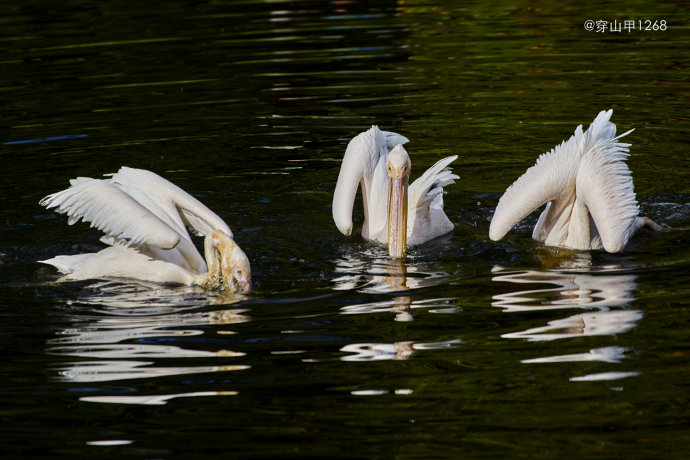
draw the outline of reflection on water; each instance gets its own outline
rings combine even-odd
[[[573,259],[566,259],[554,269],[542,270],[511,271],[500,267],[494,267],[492,281],[517,284],[528,288],[494,295],[492,305],[503,309],[507,312],[528,314],[537,311],[561,311],[571,309],[584,309],[593,310],[551,320],[545,325],[502,334],[504,339],[524,339],[535,342],[594,336],[607,336],[625,333],[635,327],[643,316],[642,311],[625,308],[636,299],[633,294],[637,287],[635,275],[598,273],[591,271],[591,254],[580,253]],[[611,346],[592,349],[586,352],[524,359],[520,361],[525,364],[579,362],[599,362],[613,364],[621,362],[633,350],[623,347]],[[611,380],[630,376],[636,373],[604,372],[596,376],[572,377],[571,381]]]
[[[603,373],[591,374],[583,376],[572,377],[568,380],[575,382],[585,382],[604,381],[619,380],[625,378],[638,376],[640,372],[601,372]]]
[[[439,272],[429,272],[425,271],[417,265],[409,265],[400,259],[378,258],[367,259],[353,255],[348,255],[336,262],[336,271],[343,274],[334,279],[335,285],[334,290],[357,290],[364,293],[389,293],[434,286],[443,282],[447,274]]]
[[[453,299],[427,299],[415,301],[411,289],[434,284],[438,281],[430,281],[439,276],[430,275],[416,278],[408,277],[408,273],[421,273],[415,265],[407,265],[403,259],[377,259],[369,263],[350,257],[338,263],[338,270],[353,273],[337,277],[335,290],[355,289],[359,286],[363,291],[383,293],[403,293],[407,295],[397,295],[389,300],[368,303],[349,305],[341,308],[341,313],[346,315],[359,314],[394,313],[395,322],[410,322],[414,320],[413,309],[422,308],[431,313],[456,313],[459,309],[452,304]],[[353,343],[342,347],[340,351],[351,354],[342,357],[342,361],[360,361],[403,360],[408,359],[417,351],[455,347],[462,340],[456,339],[447,341],[424,343],[409,341],[399,341],[392,343]]]
[[[349,393],[355,396],[377,396],[390,394],[391,390],[371,389],[369,390],[354,390]],[[396,388],[392,393],[396,395],[409,395],[413,393],[413,390],[408,388]]]
[[[218,396],[228,396],[237,395],[237,392],[231,391],[216,392],[214,391],[210,391],[206,392],[195,392],[175,394],[165,395],[133,396],[104,396],[82,397],[79,399],[82,401],[89,402],[127,404],[154,405],[164,405],[171,399],[187,397]]]
[[[454,313],[461,311],[459,307],[453,304],[454,299],[450,298],[444,298],[416,300],[408,296],[398,296],[393,299],[367,303],[349,305],[341,309],[342,314],[371,314],[391,312],[396,314],[394,319],[397,321],[410,321],[414,320],[413,309],[423,309],[430,313],[441,313],[445,314]]]
[[[75,382],[107,382],[119,380],[147,378],[182,375],[231,371],[243,370],[249,367],[245,365],[205,366],[180,366],[172,367],[152,366],[153,362],[139,361],[126,361],[115,360],[111,361],[91,361],[66,363],[65,367],[58,370],[60,380]]]
[[[576,362],[597,361],[613,363],[617,363],[624,359],[626,353],[631,351],[627,348],[615,346],[593,349],[586,353],[582,353],[547,357],[541,358],[527,359],[520,361],[523,363],[545,363],[568,362]]]
[[[335,285],[334,290],[356,290],[366,293],[405,293],[405,295],[397,295],[391,300],[386,300],[368,303],[349,305],[341,309],[343,314],[367,314],[389,312],[395,313],[395,321],[405,322],[414,321],[413,309],[423,308],[432,313],[454,313],[460,309],[452,304],[453,299],[427,299],[415,301],[411,290],[418,288],[434,286],[442,282],[444,274],[424,272],[417,265],[409,265],[402,259],[375,259],[371,261],[367,261],[350,256],[337,262],[337,271],[347,273],[334,279]]]
[[[632,292],[636,289],[635,275],[607,275],[549,271],[538,271],[530,270],[503,274],[504,270],[499,267],[495,267],[493,281],[532,285],[539,284],[546,284],[551,286],[535,289],[519,290],[494,296],[492,305],[502,308],[508,312],[526,312],[544,310],[560,310],[572,308],[583,309],[596,309],[596,312],[575,314],[566,318],[549,321],[548,325],[517,332],[504,334],[504,338],[525,338],[532,341],[550,340],[591,335],[609,335],[628,331],[642,316],[642,312],[635,310],[610,310],[610,308],[625,306],[634,300]]]
[[[551,271],[536,271],[532,270],[516,272],[510,272],[496,266],[493,271],[493,281],[506,282],[517,284],[548,284],[554,287],[541,287],[537,289],[527,289],[494,295],[492,305],[502,308],[508,312],[574,308],[595,308],[603,310],[612,307],[623,307],[634,300],[632,293],[637,287],[635,281],[636,275],[609,275]]]
[[[118,439],[114,440],[106,440],[88,441],[86,444],[90,446],[113,446],[128,445],[133,443],[135,441],[131,440]]]
[[[409,341],[390,343],[364,343],[350,344],[341,348],[341,351],[353,354],[340,358],[344,361],[367,361],[390,360],[402,360],[409,359],[416,351],[427,350],[435,350],[455,347],[463,341],[457,339],[442,342],[420,343],[414,343]]]
[[[92,294],[79,297],[79,304],[71,304],[74,311],[68,316],[73,326],[57,332],[56,337],[47,341],[47,354],[85,358],[90,360],[62,363],[57,370],[59,380],[78,382],[99,382],[167,376],[242,370],[249,366],[239,364],[191,366],[161,366],[153,359],[190,358],[238,358],[245,354],[224,349],[202,350],[169,344],[182,338],[207,334],[208,325],[213,325],[213,331],[222,336],[235,332],[226,326],[250,321],[244,310],[232,309],[200,310],[214,303],[219,304],[227,298],[192,290],[116,283],[98,284]],[[203,339],[194,342],[185,341],[194,344],[203,343]]]
[[[235,303],[245,298],[243,294],[210,291],[194,286],[169,286],[141,281],[97,281],[89,285],[79,296],[78,303],[107,307],[102,309],[102,313],[107,314],[113,313],[119,316],[126,315],[135,315],[168,314],[174,311],[182,311],[200,306],[215,305]]]
[[[547,326],[533,328],[523,331],[512,333],[502,334],[503,338],[523,338],[532,341],[541,341],[561,339],[584,336],[605,335],[612,335],[625,332],[635,327],[636,322],[642,318],[642,313],[638,311],[603,311],[595,313],[587,313],[574,315],[563,319],[549,321]]]

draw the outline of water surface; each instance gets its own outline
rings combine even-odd
[[[4,224],[0,230],[0,313],[3,319],[0,452],[6,457],[132,456],[144,458],[211,457],[272,458],[687,458],[690,453],[688,365],[690,237],[687,231],[641,232],[621,254],[546,248],[530,239],[536,212],[499,243],[488,241],[488,223],[502,191],[543,153],[571,135],[578,123],[587,126],[600,110],[611,108],[620,133],[633,128],[630,164],[642,213],[676,228],[690,227],[688,165],[688,10],[679,2],[529,6],[507,2],[455,4],[425,1],[371,2],[168,2],[166,6],[70,0],[59,5],[36,0],[2,8],[0,65],[2,186],[0,196]],[[68,178],[114,172],[122,165],[153,170],[195,195],[227,221],[252,262],[255,291],[249,296],[224,295],[193,289],[98,280],[56,285],[56,272],[36,260],[99,249],[98,234],[86,225],[66,226],[66,219],[37,205],[41,197],[68,186]],[[384,247],[336,232],[329,203],[348,139],[374,124],[409,137],[414,177],[443,156],[458,154],[453,170],[462,178],[446,190],[446,209],[456,228],[451,234],[411,250],[403,266],[389,261]],[[586,20],[667,20],[666,31],[587,32]]]

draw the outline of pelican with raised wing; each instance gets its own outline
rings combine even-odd
[[[336,227],[345,235],[352,235],[352,213],[357,189],[361,184],[364,212],[362,234],[363,238],[388,243],[390,257],[404,258],[407,245],[417,245],[452,231],[453,225],[443,210],[443,187],[452,183],[459,177],[451,173],[449,166],[458,156],[450,156],[437,162],[408,187],[411,165],[410,157],[402,145],[408,142],[407,138],[396,133],[381,131],[376,125],[352,139],[347,146],[333,197],[332,212]]]
[[[616,136],[616,127],[610,120],[613,110],[601,111],[586,131],[578,125],[572,137],[538,158],[536,164],[530,168],[508,188],[499,201],[491,221],[489,235],[493,241],[501,240],[511,228],[544,203],[548,203],[539,218],[533,232],[533,238],[549,246],[559,246],[582,250],[593,249],[603,249],[609,252],[617,252],[623,249],[635,232],[643,226],[659,232],[663,228],[647,217],[639,217],[639,208],[633,188],[631,173],[624,161],[629,155],[630,144],[618,141],[633,130]]]
[[[251,288],[251,273],[249,259],[233,239],[233,233],[225,222],[198,200],[167,180],[152,172],[146,170],[123,167],[108,179],[98,179],[79,177],[70,181],[71,186],[65,190],[46,196],[39,203],[47,208],[56,208],[57,212],[67,214],[70,226],[82,219],[106,234],[100,240],[109,246],[98,252],[72,255],[61,255],[40,262],[54,266],[64,275],[60,281],[111,278],[119,278],[187,285],[197,285],[212,289],[230,290],[234,292],[249,292]],[[185,226],[204,237],[205,259],[199,254]]]

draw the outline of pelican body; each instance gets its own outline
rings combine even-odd
[[[443,210],[443,187],[452,183],[459,177],[451,173],[448,167],[458,156],[453,156],[442,159],[426,171],[423,175],[408,186],[411,167],[410,158],[403,146],[409,139],[396,133],[381,131],[376,125],[352,138],[346,149],[333,197],[332,210],[334,222],[342,234],[352,235],[352,213],[357,190],[361,185],[364,211],[362,235],[365,239],[388,243],[390,256],[394,258],[404,258],[407,245],[417,245],[452,231],[453,225]]]
[[[152,172],[145,170],[123,167],[108,179],[97,179],[82,177],[70,180],[71,186],[67,189],[47,196],[40,201],[41,205],[69,216],[69,226],[82,219],[106,234],[100,240],[109,246],[98,252],[73,255],[62,255],[40,262],[54,266],[65,275],[61,280],[79,280],[105,278],[121,278],[155,282],[202,286],[208,288],[247,292],[251,291],[251,272],[248,258],[234,240],[232,232],[224,221],[199,201],[172,183]],[[204,237],[205,259],[199,254],[185,226]]]
[[[533,231],[533,238],[547,245],[583,250],[594,249],[603,249],[609,252],[617,252],[623,249],[631,237],[639,228],[646,226],[656,231],[662,228],[647,217],[638,217],[639,208],[633,188],[632,176],[624,160],[629,156],[629,145],[618,141],[633,130],[616,136],[616,126],[610,121],[612,110],[600,112],[587,130],[583,132],[581,125],[577,127],[572,137],[538,158],[535,165],[531,167],[509,187],[500,199],[491,221],[489,235],[493,241],[500,240],[515,225],[540,206],[547,203]]]

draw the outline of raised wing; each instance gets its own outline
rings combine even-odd
[[[453,225],[446,215],[443,209],[443,187],[451,184],[459,177],[451,172],[449,166],[458,156],[451,156],[438,161],[409,186],[408,215],[407,232],[408,244],[419,244],[452,231]]]
[[[133,198],[109,181],[81,177],[70,181],[72,186],[65,190],[47,196],[40,201],[41,205],[49,209],[55,207],[58,212],[69,215],[68,223],[72,225],[80,220],[90,222],[91,226],[103,231],[106,235],[128,240],[131,245],[147,244],[166,249],[174,248],[180,241],[181,235]]]
[[[118,172],[112,175],[112,181],[122,190],[133,197],[143,205],[147,207],[163,221],[174,222],[180,232],[186,235],[185,224],[198,234],[203,236],[215,230],[222,230],[232,238],[233,234],[229,227],[221,218],[202,203],[179,187],[151,171],[126,167],[122,167]],[[161,210],[165,212],[167,218],[161,215]]]
[[[429,209],[433,201],[443,193],[443,187],[447,185],[453,184],[455,179],[459,179],[459,176],[453,174],[449,167],[450,164],[457,159],[457,154],[440,160],[427,170],[409,186],[409,205],[410,209],[415,208]]]
[[[542,154],[537,160],[535,165],[531,167],[509,187],[500,199],[491,221],[489,235],[492,240],[496,241],[501,239],[509,230],[537,208],[547,202],[571,195],[573,189],[580,159],[581,149],[584,142],[584,135],[580,124],[568,141],[564,141],[549,152]]]
[[[631,174],[625,162],[629,154],[630,144],[618,142],[621,137],[627,135],[629,131],[615,138],[615,125],[608,123],[609,126],[594,133],[583,155],[577,179],[577,195],[587,207],[598,230],[602,244],[608,252],[616,252],[622,249],[637,228],[637,218],[639,208],[634,191]]]

